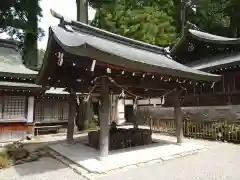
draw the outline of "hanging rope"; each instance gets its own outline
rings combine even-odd
[[[96,81],[100,79],[100,78],[104,78],[104,77],[109,79],[109,81],[117,87],[120,87],[118,88],[122,89],[122,93],[118,96],[125,96],[124,92],[125,93],[128,93],[126,94],[133,96],[131,97],[146,99],[144,98],[148,98],[146,97],[140,96],[136,94],[133,93],[126,88],[119,84],[111,77],[105,75],[103,76],[96,77],[90,82],[94,83],[94,85],[87,95],[84,97],[84,101],[88,101],[92,93],[95,89],[97,86]],[[164,98],[173,92],[176,91],[176,88],[175,88],[171,90],[162,95],[157,97],[158,98]],[[180,86],[182,90],[184,90],[187,91],[185,90],[187,89],[182,86]]]
[[[213,82],[211,88],[213,88],[215,84],[215,82]]]
[[[88,102],[90,97],[92,93],[95,89],[97,87],[96,83],[89,92],[84,98],[84,101],[87,102]]]

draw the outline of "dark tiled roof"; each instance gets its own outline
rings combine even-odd
[[[220,79],[220,76],[203,72],[190,68],[179,63],[171,59],[167,53],[164,48],[155,46],[128,38],[105,31],[76,21],[69,20],[64,22],[65,26],[50,27],[49,42],[54,41],[69,53],[80,56],[83,56],[83,52],[85,53],[84,55],[90,57],[94,52],[92,51],[97,51],[105,54],[101,61],[110,64],[129,68],[145,72],[153,73],[157,73],[165,75],[186,78],[195,80],[212,81],[216,81]],[[47,67],[43,65],[40,74],[45,72],[43,69]],[[44,63],[51,60],[49,59],[45,59]],[[61,15],[60,18],[64,18]]]

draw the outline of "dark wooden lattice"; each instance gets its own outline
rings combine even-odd
[[[43,102],[42,104],[41,100],[36,100],[35,103],[35,109],[34,113],[35,119],[36,122],[40,122],[44,120],[43,106]]]
[[[26,107],[26,96],[3,96],[3,119],[13,119],[18,120],[25,119],[26,117],[25,113]]]
[[[0,119],[3,119],[3,96],[0,96]]]
[[[41,100],[37,100],[35,106],[35,121],[39,122],[43,122],[60,121],[64,121],[68,120],[68,113],[69,109],[68,107],[68,103],[66,100],[52,99],[43,99]]]

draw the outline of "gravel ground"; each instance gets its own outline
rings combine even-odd
[[[207,151],[177,159],[174,159],[163,163],[155,164],[149,164],[135,168],[116,172],[112,172],[103,177],[95,178],[98,180],[166,180],[240,180],[240,171],[237,170],[240,165],[240,158],[239,154],[240,150],[240,146],[232,144],[224,143],[207,142],[205,141],[191,140],[209,147]],[[33,163],[29,163],[9,168],[0,172],[0,180],[69,180],[85,180],[85,179],[61,163],[51,158],[42,158],[41,160]]]
[[[24,164],[9,168],[0,172],[0,180],[84,180],[84,178],[79,175],[72,170],[61,163],[51,158],[43,158],[36,162]]]
[[[173,160],[159,164],[148,164],[134,169],[134,168],[126,170],[119,172],[113,172],[104,177],[100,178],[102,180],[165,180],[240,180],[240,171],[237,170],[240,165],[240,156],[239,154],[240,150],[240,146],[238,145],[223,143],[219,143],[209,142],[208,144],[211,148],[204,152],[200,152],[200,153]]]

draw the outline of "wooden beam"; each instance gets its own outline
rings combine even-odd
[[[180,94],[179,89],[175,89],[177,90],[174,93],[174,113],[175,121],[176,129],[177,143],[182,143],[183,141],[183,128],[182,113],[180,105]]]
[[[99,141],[100,147],[100,160],[108,156],[109,146],[109,125],[108,127],[109,117],[109,95],[108,78],[104,77],[101,77],[100,82],[101,80],[100,95],[100,110],[99,114],[100,118],[100,143]]]
[[[138,89],[142,89],[163,91],[167,89],[173,89],[177,86],[179,86],[179,84],[175,82],[167,82],[155,79],[155,80],[149,78],[143,79],[142,79],[139,77],[127,77],[121,78],[117,77],[119,78],[113,78],[113,80],[117,83],[113,83],[109,82],[109,86],[118,86],[118,85],[126,88],[130,88],[133,87]],[[45,86],[51,86],[65,88],[66,86],[66,84],[70,84],[72,88],[76,90],[77,91],[81,90],[84,86],[84,88],[88,88],[92,86],[91,80],[95,78],[88,79],[90,78],[83,78],[83,81],[79,82],[78,82],[76,78],[73,82],[73,79],[76,77],[71,77],[68,79],[65,78],[60,80],[58,79],[49,79],[48,82],[46,82]],[[100,86],[100,82],[98,80],[95,84],[98,86]]]

